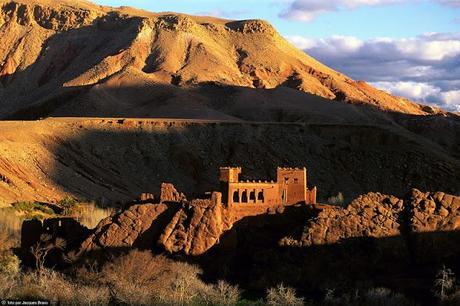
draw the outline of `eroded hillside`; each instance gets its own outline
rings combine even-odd
[[[341,192],[348,198],[374,190],[400,195],[409,187],[457,193],[460,171],[459,160],[453,157],[449,147],[443,147],[418,136],[385,126],[288,123],[264,123],[201,121],[179,121],[131,119],[66,119],[34,121],[0,122],[0,200],[5,204],[21,200],[57,201],[67,196],[97,200],[119,201],[132,199],[142,192],[157,192],[161,182],[170,182],[190,195],[201,194],[207,191],[218,190],[218,167],[227,165],[244,167],[247,179],[260,178],[274,179],[273,168],[277,166],[307,166],[309,185],[318,185],[319,197],[323,199]]]
[[[258,20],[235,21],[170,13],[151,13],[134,9],[101,7],[87,2],[31,0],[8,1],[2,0],[0,4],[0,34],[2,41],[0,48],[0,118],[36,118],[48,116],[150,117],[203,118],[248,118],[255,117],[259,120],[271,120],[275,117],[267,113],[284,109],[305,117],[320,114],[341,114],[340,108],[328,105],[328,100],[370,105],[382,110],[421,115],[442,112],[384,93],[362,82],[357,82],[323,65],[291,45],[267,22]],[[351,119],[359,121],[362,108],[350,111],[358,114]],[[246,115],[257,108],[261,114]]]

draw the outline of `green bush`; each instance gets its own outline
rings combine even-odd
[[[21,211],[26,213],[29,215],[31,215],[36,212],[41,212],[45,214],[51,215],[55,215],[55,211],[51,208],[50,207],[45,205],[38,202],[31,202],[21,201],[23,202],[18,202],[13,204],[13,206],[17,211]]]

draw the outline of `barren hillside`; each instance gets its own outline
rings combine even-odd
[[[349,198],[370,191],[379,191],[397,195],[410,187],[459,193],[460,171],[460,120],[458,116],[389,95],[362,82],[357,82],[321,64],[284,40],[269,23],[258,20],[235,21],[170,13],[152,13],[134,9],[101,7],[85,1],[22,0],[0,2],[0,119],[38,119],[42,117],[97,117],[101,119],[50,119],[42,121],[0,121],[0,202],[6,204],[20,200],[56,201],[67,195],[92,199],[127,200],[146,190],[155,192],[162,181],[171,181],[187,193],[201,193],[216,188],[218,166],[237,165],[245,168],[249,176],[270,178],[276,166],[308,166],[312,184],[317,184],[323,198],[342,192]],[[175,118],[171,120],[120,119],[129,118]]]
[[[2,41],[0,48],[0,118],[35,118],[52,116],[215,118],[213,119],[236,118],[266,120],[280,119],[272,114],[280,109],[309,118],[319,114],[328,117],[345,117],[341,120],[366,120],[365,109],[343,108],[328,100],[370,105],[382,110],[421,115],[441,112],[382,92],[362,82],[357,82],[323,65],[291,45],[267,22],[259,20],[235,21],[170,13],[153,13],[127,8],[111,8],[98,6],[85,1],[20,0],[10,1],[0,0],[0,34]]]
[[[449,150],[410,133],[403,134],[393,128],[383,126],[286,123],[256,123],[232,122],[98,119],[74,119],[69,118],[34,121],[0,122],[0,202],[6,204],[21,200],[57,201],[68,195],[94,200],[131,200],[142,192],[152,192],[157,194],[161,182],[170,182],[191,196],[218,189],[218,167],[228,165],[243,166],[246,179],[274,179],[276,166],[307,166],[309,184],[318,186],[320,200],[341,192],[349,199],[363,193],[376,190],[401,195],[407,188],[412,187],[456,193],[459,186],[460,164],[457,158],[452,157]]]

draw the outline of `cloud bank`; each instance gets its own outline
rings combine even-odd
[[[429,33],[415,37],[402,39],[382,38],[363,40],[349,36],[335,36],[325,39],[310,39],[299,36],[287,37],[291,42],[325,64],[355,79],[365,80],[377,87],[398,95],[417,101],[438,106],[451,111],[460,111],[460,32],[456,33]]]

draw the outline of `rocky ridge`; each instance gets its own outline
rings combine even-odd
[[[220,193],[213,193],[212,198],[207,200],[196,200],[188,201],[169,184],[163,184],[158,204],[137,204],[116,215],[103,220],[85,241],[79,251],[81,255],[87,252],[101,249],[141,247],[151,249],[159,247],[169,253],[177,253],[195,256],[204,254],[218,243],[221,237],[243,218],[254,216],[248,207],[246,215],[244,209],[235,210],[222,204]],[[280,246],[299,247],[306,247],[335,244],[351,238],[382,238],[395,237],[403,240],[409,235],[427,232],[450,232],[460,230],[460,197],[441,193],[424,193],[414,188],[406,200],[378,193],[369,193],[354,200],[345,208],[330,206],[320,206],[320,212],[307,221],[300,239],[296,240],[291,237],[280,239]],[[260,214],[283,214],[284,210],[269,209]],[[290,224],[296,229],[302,224]]]
[[[327,208],[320,212],[317,217],[309,221],[305,228],[300,240],[294,242],[290,240],[287,244],[303,246],[308,246],[337,243],[345,239],[360,237],[367,237],[378,238],[407,235],[413,233],[455,231],[460,229],[460,197],[438,192],[422,192],[414,188],[405,200],[399,198],[378,193],[371,193],[360,196],[354,200],[345,208]]]
[[[444,114],[441,110],[425,107],[380,91],[361,81],[357,82],[325,66],[291,45],[267,22],[259,20],[236,21],[171,13],[152,13],[124,7],[118,9],[94,5],[88,2],[29,0],[8,1],[2,0],[0,4],[0,34],[4,42],[0,48],[0,98],[2,102],[0,117],[16,118],[50,116],[97,116],[152,117],[156,116],[193,117],[198,114],[184,113],[183,106],[199,108],[206,118],[239,117],[239,103],[247,94],[264,95],[264,91],[247,92],[247,89],[266,89],[289,88],[288,93],[296,106],[306,113],[311,112],[302,101],[314,101],[313,95],[332,100],[369,105],[381,110],[420,115]],[[216,103],[217,97],[208,89],[209,84],[228,88],[232,93],[233,104]],[[274,108],[255,101],[253,107]],[[296,91],[304,92],[306,95],[295,95]],[[273,99],[277,99],[275,93],[268,93]],[[284,107],[292,103],[286,101]]]

